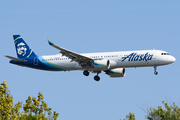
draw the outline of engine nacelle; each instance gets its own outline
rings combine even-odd
[[[110,61],[108,60],[95,60],[93,64],[93,67],[98,70],[106,70],[110,68]]]
[[[126,73],[125,68],[117,68],[113,69],[105,71],[106,73],[107,74],[111,76],[109,77],[124,77]]]
[[[116,68],[114,67],[118,67],[115,65],[117,65],[116,61],[110,60],[109,59],[110,69]]]

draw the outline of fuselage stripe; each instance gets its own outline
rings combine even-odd
[[[55,67],[60,69],[65,70],[65,69],[53,64],[44,59],[46,62]]]

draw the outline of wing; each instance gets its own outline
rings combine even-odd
[[[6,57],[13,60],[17,62],[26,62],[28,61],[24,60],[13,57],[5,55],[5,57]]]
[[[47,38],[49,45],[50,45],[55,48],[60,50],[60,53],[62,53],[62,56],[65,56],[71,59],[71,63],[73,61],[78,62],[80,66],[84,67],[88,66],[92,66],[91,65],[94,61],[94,60],[90,58],[74,52],[68,50],[58,46],[54,45],[47,36],[45,37]]]

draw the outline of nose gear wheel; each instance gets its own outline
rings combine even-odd
[[[157,70],[157,66],[155,64],[154,67],[154,74],[157,75],[158,74]]]

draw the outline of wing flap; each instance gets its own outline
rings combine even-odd
[[[13,57],[5,55],[5,57],[6,57],[17,62],[26,62],[28,61],[24,60]]]

